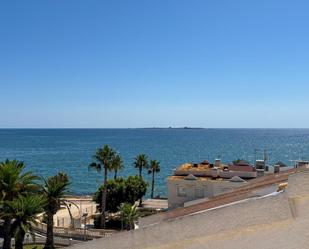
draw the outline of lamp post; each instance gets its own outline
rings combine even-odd
[[[84,240],[86,240],[86,225],[88,213],[86,211],[85,214],[84,212],[82,216],[84,219]]]

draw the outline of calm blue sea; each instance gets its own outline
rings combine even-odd
[[[182,163],[190,161],[197,162],[207,159],[211,161],[220,156],[224,162],[229,162],[239,157],[254,162],[254,149],[261,149],[260,157],[262,157],[262,150],[268,149],[271,164],[279,160],[291,165],[290,159],[309,159],[309,129],[0,129],[0,160],[16,158],[25,162],[28,168],[41,176],[49,176],[61,171],[67,172],[72,180],[71,191],[75,194],[89,194],[94,192],[102,181],[102,176],[95,171],[88,171],[88,165],[92,160],[92,156],[97,148],[105,144],[109,144],[121,154],[125,163],[125,168],[120,174],[125,176],[138,173],[132,164],[134,157],[140,153],[145,153],[152,159],[157,159],[161,164],[161,172],[157,175],[156,194],[166,196],[166,177],[171,174],[173,169]]]

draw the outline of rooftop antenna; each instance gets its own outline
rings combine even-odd
[[[258,153],[260,150],[259,149],[255,149],[255,158],[257,161],[258,157]]]
[[[256,165],[257,158],[257,154],[259,150],[259,149],[256,148],[254,151],[254,159],[255,157],[254,165]]]
[[[250,155],[248,155],[248,161],[249,161],[253,162],[251,160],[255,159],[254,158],[254,156]],[[254,166],[254,161],[253,164]]]
[[[267,149],[264,149],[264,160],[265,162],[269,160],[269,155],[268,157]]]
[[[293,167],[296,168],[297,166],[297,162],[300,160],[288,160],[290,161],[294,164]]]

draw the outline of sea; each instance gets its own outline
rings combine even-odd
[[[185,162],[200,162],[204,160],[214,161],[217,157],[227,164],[236,159],[244,159],[253,163],[256,158],[263,159],[264,150],[268,151],[269,165],[281,161],[288,165],[293,165],[292,160],[301,159],[309,159],[309,129],[176,129],[170,128],[162,129],[150,129],[0,129],[0,161],[7,159],[15,159],[23,161],[27,169],[42,177],[47,177],[55,174],[60,171],[65,172],[69,175],[71,181],[70,194],[80,195],[93,194],[102,183],[104,174],[89,169],[88,165],[93,161],[93,156],[97,148],[107,144],[120,153],[124,161],[125,167],[118,175],[123,176],[136,175],[137,171],[133,165],[134,158],[141,153],[148,155],[149,159],[155,159],[160,162],[161,170],[155,177],[155,195],[162,197],[167,197],[166,179],[176,167]],[[144,178],[150,182],[150,176],[144,170]]]

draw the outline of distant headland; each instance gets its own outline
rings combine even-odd
[[[205,129],[207,128],[199,127],[190,127],[184,126],[186,127],[151,127],[137,128],[138,129]]]

